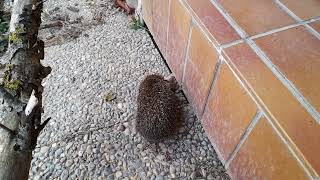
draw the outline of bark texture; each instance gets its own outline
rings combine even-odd
[[[29,170],[32,157],[32,152],[36,146],[37,138],[39,134],[49,120],[47,120],[41,123],[42,103],[42,94],[43,88],[41,84],[42,80],[51,72],[51,68],[42,66],[40,60],[44,58],[44,42],[38,39],[38,31],[41,21],[42,2],[37,0],[15,0],[12,7],[11,14],[9,43],[9,47],[5,55],[1,57],[0,68],[0,179],[13,180],[28,179]]]

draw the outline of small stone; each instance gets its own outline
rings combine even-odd
[[[192,172],[190,176],[191,179],[195,179],[196,177],[196,172]]]
[[[73,12],[79,12],[80,10],[79,9],[75,7],[70,6],[68,7],[67,8],[67,9]]]
[[[48,146],[43,146],[42,148],[41,146],[40,153],[43,154],[44,154],[48,152],[49,148]]]
[[[138,143],[137,148],[142,149],[143,148],[142,144],[139,144]]]
[[[122,176],[122,172],[121,171],[117,171],[115,175],[116,178],[120,178]]]
[[[108,176],[107,177],[108,180],[113,180],[114,179],[114,175],[113,174],[111,174]],[[86,179],[84,178],[79,178],[82,179]]]
[[[71,159],[66,161],[66,166],[69,167],[73,164],[73,160]]]
[[[170,169],[170,174],[174,174],[176,171],[173,165],[170,165],[169,171]]]
[[[203,146],[207,146],[207,142],[206,141],[202,141],[202,143],[201,143]]]
[[[128,143],[128,144],[125,145],[125,149],[127,149],[127,150],[131,149],[132,145]]]
[[[125,135],[128,136],[130,135],[130,130],[127,128],[124,132]]]
[[[122,125],[120,125],[117,127],[117,131],[124,131],[125,129],[126,128]]]
[[[203,177],[204,177],[208,176],[206,174],[206,170],[202,168],[201,171]]]
[[[60,149],[59,149],[55,152],[55,156],[58,157],[61,155],[63,151]]]
[[[88,140],[88,134],[85,134],[84,138],[83,139],[84,142],[87,142]]]
[[[208,180],[214,180],[214,176],[213,178],[212,174],[209,174],[207,177]]]
[[[126,122],[122,124],[127,128],[129,125],[129,124],[130,123]]]
[[[61,175],[61,179],[63,180],[67,180],[69,176],[69,174],[68,170],[64,170]]]
[[[79,155],[81,157],[84,153],[84,152],[80,150],[78,153],[78,157]]]
[[[142,179],[146,179],[147,176],[145,172],[140,172],[140,176]]]
[[[86,152],[87,154],[91,154],[92,153],[92,149],[90,145],[88,147],[87,145]]]
[[[157,159],[160,159],[158,160],[162,161],[166,158],[165,157],[164,155],[157,155]]]
[[[66,147],[66,150],[70,149],[70,147],[74,144],[71,142],[69,142]]]
[[[160,175],[157,175],[155,179],[156,180],[164,180],[164,177]]]

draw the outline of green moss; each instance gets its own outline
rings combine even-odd
[[[140,20],[136,20],[136,19],[132,21],[130,25],[130,28],[136,30],[140,29],[144,27],[142,22]]]
[[[23,29],[21,27],[17,27],[15,31],[10,33],[9,37],[9,41],[12,43],[21,43],[22,41],[20,34],[23,33]]]
[[[20,80],[14,80],[12,81],[4,82],[4,87],[11,90],[17,90],[21,87],[22,83]]]
[[[111,101],[115,99],[116,99],[116,95],[112,92],[111,91],[107,93],[106,93],[104,97],[105,100],[107,101]]]
[[[7,67],[10,72],[13,70],[14,66],[13,64],[8,64]]]
[[[8,89],[13,90],[17,90],[22,86],[22,82],[21,81],[17,79],[13,80],[10,80],[10,75],[13,69],[14,69],[14,65],[12,64],[8,64],[6,67],[6,71],[4,72],[4,76],[2,78],[2,83],[1,81],[0,85]]]

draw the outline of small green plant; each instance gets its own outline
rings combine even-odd
[[[104,99],[107,101],[111,101],[115,99],[116,99],[116,95],[112,92],[110,90],[109,92],[105,94]]]
[[[10,79],[10,76],[14,67],[14,65],[12,64],[8,64],[6,67],[6,69],[2,78],[2,83],[1,81],[0,85],[8,89],[13,90],[17,90],[22,86],[22,82],[21,81],[17,79],[13,80]]]
[[[140,29],[144,27],[142,22],[139,20],[134,19],[131,23],[130,26],[130,28],[136,30]]]
[[[21,27],[17,27],[15,31],[10,33],[9,38],[9,42],[14,43],[18,43],[22,42],[21,36],[20,35],[23,31],[23,29]]]

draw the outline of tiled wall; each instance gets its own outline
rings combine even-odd
[[[220,158],[234,179],[318,179],[320,172],[320,0],[314,0],[215,0],[143,0],[143,14],[145,21],[171,69],[181,84],[188,98],[193,106]]]

